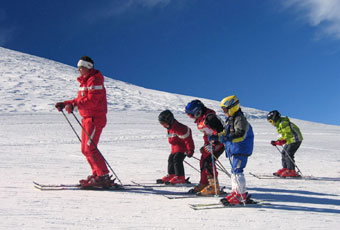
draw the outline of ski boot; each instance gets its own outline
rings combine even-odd
[[[208,180],[209,184],[199,192],[198,191],[197,195],[209,196],[207,195],[220,195],[221,191],[220,190],[219,184],[217,178],[216,180],[216,187],[215,185],[215,183],[214,178],[210,177],[208,177]],[[215,190],[215,186],[216,188],[216,192]]]
[[[80,180],[79,182],[81,186],[84,184],[90,183],[88,182],[96,177],[98,176],[95,174],[92,175],[90,175],[85,179]]]
[[[281,177],[298,177],[302,176],[300,175],[294,170],[287,170],[280,174]]]
[[[247,204],[254,204],[258,203],[256,202],[252,199],[251,200],[251,195],[248,194],[248,192],[243,193],[242,195],[237,193],[233,191],[234,192],[232,192],[224,198],[219,201],[225,206],[230,206],[239,204],[243,204],[243,202]],[[243,201],[242,203],[242,199],[243,197]]]
[[[224,198],[228,200],[230,199],[236,195],[237,193],[234,191],[233,191]]]
[[[186,184],[186,181],[185,176],[176,176],[172,178],[169,182],[171,184]]]
[[[171,179],[175,177],[177,175],[173,174],[167,174],[169,175],[165,176],[161,179],[157,179],[156,182],[158,184],[162,184],[169,183]]]
[[[283,172],[289,170],[287,168],[283,168],[281,169],[280,169],[273,173],[274,176],[276,176],[280,177]]]
[[[202,183],[199,184],[193,188],[188,191],[188,193],[193,194],[197,194],[198,193],[208,185],[204,184],[200,184]]]
[[[219,201],[225,206],[239,205],[240,204],[247,203],[249,199],[250,202],[250,195],[248,199],[248,194],[247,192],[242,194],[238,194],[235,192],[233,192],[227,196]]]
[[[112,181],[111,178],[113,176],[109,176],[107,173],[107,175],[99,176],[92,177],[90,180],[86,181],[80,181],[81,187],[88,188],[97,187],[104,188],[108,188],[113,187],[117,184],[115,184],[113,179]]]

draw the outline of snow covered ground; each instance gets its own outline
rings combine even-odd
[[[52,61],[0,48],[0,157],[1,161],[0,168],[0,229],[337,229],[340,218],[340,127],[292,119],[301,129],[305,139],[296,156],[296,162],[303,174],[322,177],[322,180],[260,180],[247,173],[271,173],[280,167],[280,153],[268,143],[277,137],[275,130],[265,119],[266,112],[243,107],[255,132],[255,148],[246,168],[246,176],[249,193],[255,198],[271,202],[270,206],[194,211],[187,204],[219,202],[217,198],[168,199],[161,194],[166,192],[187,191],[189,187],[155,188],[153,192],[149,190],[117,191],[42,191],[35,189],[32,184],[33,180],[43,183],[74,183],[90,174],[90,169],[85,159],[80,152],[80,144],[64,117],[53,108],[55,102],[75,97],[78,86],[76,81],[77,73],[75,68]],[[158,124],[157,117],[160,111],[168,108],[174,112],[177,119],[192,128],[196,147],[195,157],[199,157],[199,149],[203,143],[202,136],[193,123],[183,112],[185,106],[193,97],[173,94],[147,89],[111,79],[105,78],[109,104],[108,123],[103,132],[99,148],[123,183],[130,184],[132,180],[139,182],[153,181],[166,174],[167,160],[170,148],[166,136],[166,130]],[[190,176],[192,182],[197,183],[200,175],[193,169],[186,165],[186,176]],[[207,106],[220,112],[219,102],[201,99]],[[226,175],[220,174],[220,183],[230,191],[230,182]],[[80,134],[80,129],[72,115],[67,116]],[[226,167],[230,169],[227,159],[222,155],[220,159]],[[191,158],[187,162],[198,168],[198,161]]]

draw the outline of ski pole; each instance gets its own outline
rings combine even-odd
[[[121,181],[110,165],[104,157],[102,153],[100,151],[97,146],[92,139],[85,129],[80,122],[73,112],[71,112],[78,123],[81,127],[85,134],[86,134],[90,141],[94,146],[98,152],[104,160],[107,165],[111,171],[115,176],[116,178],[123,187],[124,187]]]
[[[224,172],[223,169],[222,170],[218,164],[217,166],[217,170]],[[197,160],[199,161],[201,160],[193,156],[192,158]],[[217,159],[215,156],[214,157]]]
[[[185,163],[195,170],[200,173],[200,171],[196,168],[186,161],[184,159],[184,163]]]
[[[74,128],[69,120],[65,114],[63,110],[61,110],[61,111],[68,123],[71,127],[77,137],[80,142],[81,142],[81,139]]]
[[[209,146],[209,147],[211,155],[212,161],[212,167],[214,180],[215,190],[215,197],[219,196],[217,194],[217,187],[216,182],[217,182],[215,169],[216,165],[215,167],[215,162],[214,157],[215,159],[213,152],[213,146],[211,142]]]
[[[199,159],[194,156],[192,156],[192,158],[197,160],[200,161],[200,159]]]
[[[301,171],[293,160],[287,152],[283,146],[282,150],[283,150],[285,154],[290,160],[298,170],[298,172],[302,175],[303,175]],[[278,148],[275,144],[275,146],[280,153],[282,153],[282,152],[279,148],[279,146]]]
[[[218,162],[219,166],[219,167],[223,168],[220,170],[222,171],[226,174],[227,174],[228,177],[231,178],[231,175],[219,160],[216,156],[214,156],[216,161],[217,164]]]

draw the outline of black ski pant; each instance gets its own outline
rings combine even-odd
[[[295,163],[294,156],[296,152],[300,146],[302,142],[294,142],[296,143],[287,144],[289,145],[286,144],[283,149],[281,153],[282,157],[282,164],[283,168],[286,168],[290,170],[295,170]],[[288,153],[289,157],[287,155]]]
[[[180,152],[178,153],[172,153],[169,155],[168,162],[168,174],[174,174],[177,176],[184,176],[185,174],[184,169],[183,162],[185,158],[186,157],[184,153],[180,153]]]

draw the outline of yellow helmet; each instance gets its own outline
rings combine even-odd
[[[225,98],[221,101],[221,105],[220,105],[224,112],[228,112],[229,116],[233,116],[240,108],[240,103],[238,99],[235,95],[232,95]]]

